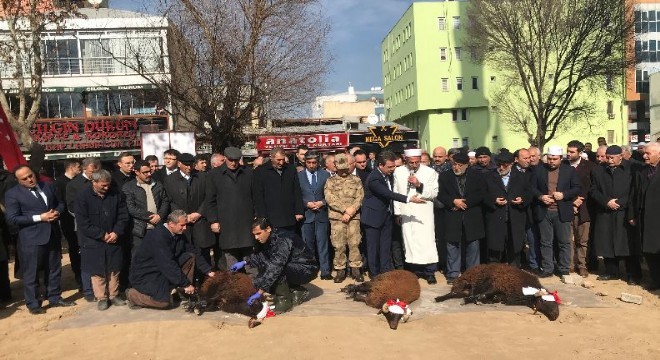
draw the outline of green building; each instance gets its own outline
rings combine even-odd
[[[467,1],[413,2],[381,43],[385,109],[386,120],[397,122],[419,132],[421,146],[429,151],[437,146],[452,147],[468,146],[474,148],[484,145],[494,150],[503,147],[513,150],[530,146],[526,135],[513,129],[509,124],[498,120],[498,104],[492,99],[499,85],[497,71],[477,62],[472,51],[463,43],[467,21]],[[568,141],[575,139],[593,143],[595,149],[597,137],[603,136],[609,144],[627,144],[627,126],[623,86],[614,99],[609,92],[579,94],[592,98],[598,111],[597,115],[589,121],[579,121],[554,137],[549,143],[565,146]],[[618,79],[615,83],[624,84],[623,79]]]

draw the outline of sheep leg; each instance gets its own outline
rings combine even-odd
[[[496,290],[492,289],[490,290],[482,293],[476,294],[472,294],[469,296],[465,298],[465,304],[472,303],[477,304],[478,302],[485,303],[493,303],[494,296],[496,296],[499,292]]]
[[[441,296],[435,297],[435,302],[442,302],[450,299],[459,298],[464,298],[466,295],[462,293],[451,292]]]

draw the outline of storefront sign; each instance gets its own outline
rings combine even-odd
[[[157,86],[150,84],[140,84],[136,85],[105,86],[83,87],[46,87],[42,88],[42,93],[81,93],[85,92],[90,93],[94,92],[111,91],[121,91],[142,90],[157,89]],[[5,91],[6,93],[11,94],[17,94],[19,91],[19,89],[10,89]]]
[[[401,132],[395,124],[391,126],[379,126],[369,127],[369,133],[351,133],[350,140],[351,144],[357,143],[376,144],[382,148],[386,148],[393,142],[401,142],[411,140],[418,140],[418,133],[415,131],[411,131]]]
[[[32,140],[44,146],[46,152],[55,151],[64,151],[113,149],[140,148],[139,128],[137,119],[123,119],[77,120],[49,121],[38,121],[33,124],[31,131]]]
[[[256,147],[258,151],[270,150],[276,147],[281,147],[287,150],[295,149],[300,145],[307,145],[310,149],[331,148],[344,147],[348,146],[348,134],[344,133],[327,133],[323,134],[310,134],[288,135],[270,135],[258,136]]]

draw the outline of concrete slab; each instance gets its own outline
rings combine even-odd
[[[229,325],[247,325],[247,318],[241,315],[218,312],[207,312],[199,316],[186,312],[182,309],[164,310],[155,310],[147,309],[131,310],[126,307],[113,307],[103,312],[98,311],[95,304],[82,303],[78,301],[80,305],[76,306],[76,312],[71,316],[50,324],[48,329],[56,329],[79,328],[136,322],[173,321],[205,321],[216,322],[218,326]],[[327,282],[316,281],[306,287],[310,290],[310,300],[295,308],[291,312],[278,316],[296,316],[300,317],[327,316],[376,316],[377,310],[369,307],[362,303],[346,300],[345,295],[338,291],[338,286]],[[434,303],[434,297],[448,293],[451,286],[444,284],[429,286],[423,283],[421,298],[411,304],[413,315],[410,321],[418,320],[431,315],[454,313],[489,311],[505,311],[523,313],[531,313],[530,308],[515,306],[507,306],[499,304],[491,305],[463,305],[462,299],[454,299],[441,303]],[[563,302],[562,310],[571,307],[582,308],[613,307],[591,291],[581,287],[561,283],[557,283],[547,289],[557,290]]]

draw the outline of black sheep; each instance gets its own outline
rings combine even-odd
[[[249,275],[242,273],[234,273],[226,271],[216,271],[214,277],[208,277],[205,279],[194,297],[196,299],[190,302],[187,308],[188,312],[194,312],[200,316],[206,310],[220,310],[225,312],[242,314],[251,317],[248,324],[250,328],[257,326],[262,322],[269,310],[266,302],[257,301],[250,306],[247,305],[247,300],[256,290]]]
[[[370,281],[359,284],[351,284],[341,289],[341,291],[347,293],[348,297],[356,301],[364,302],[369,306],[376,308],[385,316],[391,329],[396,330],[400,321],[406,322],[412,314],[408,305],[419,298],[420,294],[420,286],[416,275],[408,271],[402,270],[393,270],[379,275]]]
[[[486,264],[473,267],[461,275],[454,283],[450,293],[435,298],[436,303],[453,298],[464,298],[466,303],[502,303],[508,305],[524,305],[542,313],[551,321],[556,320],[559,315],[559,307],[560,301],[556,293],[550,294],[544,289],[535,275],[506,264]]]

